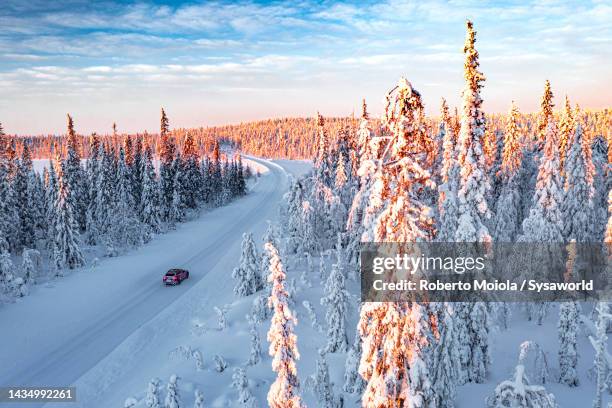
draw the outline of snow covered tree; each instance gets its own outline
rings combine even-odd
[[[251,348],[250,351],[249,359],[247,364],[252,366],[258,364],[261,360],[261,343],[259,333],[257,329],[256,322],[254,319],[250,319],[250,326],[249,331]]]
[[[265,244],[265,248],[269,255],[270,263],[268,280],[272,285],[271,294],[268,301],[273,313],[270,329],[267,337],[270,344],[269,353],[272,357],[272,368],[277,374],[277,378],[271,386],[267,398],[270,408],[300,408],[304,406],[299,395],[299,381],[295,361],[300,358],[297,346],[297,337],[294,333],[294,326],[298,322],[288,306],[288,296],[285,286],[286,275],[277,250],[273,244],[269,242]]]
[[[31,285],[35,283],[36,279],[36,274],[35,259],[40,257],[40,253],[38,250],[25,248],[22,253],[22,261],[21,270],[23,275],[24,281],[27,285]]]
[[[577,365],[578,361],[577,340],[577,336],[579,313],[579,309],[578,304],[574,301],[569,301],[561,304],[559,311],[558,336],[559,336],[559,354],[560,382],[571,387],[578,386],[578,378]]]
[[[389,196],[389,201],[376,220],[374,227],[374,242],[411,242],[431,239],[433,232],[433,222],[431,209],[418,197],[422,189],[435,187],[425,163],[429,153],[427,149],[429,143],[422,120],[423,106],[421,96],[405,78],[401,78],[393,92],[387,94],[387,105],[383,123],[392,134],[390,157],[386,158],[385,170],[382,176],[393,193]]]
[[[180,398],[178,392],[178,384],[177,384],[179,377],[176,375],[172,375],[170,378],[166,388],[167,389],[167,393],[164,404],[164,408],[180,408]]]
[[[141,199],[140,216],[141,221],[147,226],[149,227],[150,232],[155,233],[159,232],[161,224],[160,217],[160,209],[159,205],[160,195],[159,184],[156,177],[151,148],[147,147],[145,153],[143,177],[143,183]]]
[[[316,371],[314,377],[314,393],[318,402],[318,407],[325,408],[335,408],[335,402],[333,394],[332,385],[330,381],[328,365],[326,359],[324,350],[319,350],[319,355],[316,362]]]
[[[159,148],[160,168],[160,187],[161,191],[160,198],[160,207],[162,210],[162,215],[164,220],[170,219],[170,215],[173,204],[175,188],[175,168],[174,164],[176,148],[169,131],[169,123],[168,118],[163,108],[161,109],[160,132],[160,144]]]
[[[325,126],[325,122],[323,116],[319,113],[317,113],[317,128],[316,151],[316,155],[314,159],[315,169],[315,176],[320,182],[329,187],[333,179],[331,164],[329,160],[329,138]]]
[[[77,227],[80,229],[85,229],[85,214],[86,208],[83,194],[84,190],[83,179],[83,170],[80,165],[81,160],[79,144],[79,139],[75,131],[72,117],[68,113],[67,118],[68,122],[67,139],[67,157],[63,167],[64,181],[67,187],[68,194],[66,198],[70,202]]]
[[[501,382],[496,388],[494,394],[486,400],[488,408],[506,408],[510,407],[533,408],[558,408],[553,395],[548,393],[544,387],[536,385],[530,385],[524,373],[524,366],[518,365],[515,370],[514,379]]]
[[[160,380],[157,378],[153,378],[149,382],[145,399],[145,404],[147,408],[161,408],[160,403],[160,398],[159,391]]]
[[[469,378],[471,382],[481,383],[485,382],[487,371],[490,365],[490,354],[488,338],[488,330],[490,323],[487,309],[484,302],[475,302],[470,313],[469,325],[468,328],[470,337],[471,361],[468,371]]]
[[[184,203],[187,208],[194,209],[197,207],[197,203],[198,193],[200,189],[201,177],[198,164],[198,153],[196,143],[192,132],[188,132],[184,139],[182,157],[183,161],[184,197]]]
[[[251,392],[248,387],[248,381],[246,375],[246,369],[239,367],[235,368],[232,377],[232,382],[231,387],[238,391],[238,398],[237,400],[240,405],[244,407],[254,408],[256,406],[256,402]]]
[[[475,33],[472,22],[468,20],[466,40],[464,48],[465,59],[464,68],[465,87],[463,91],[461,126],[458,138],[458,162],[461,170],[460,177],[460,187],[458,192],[459,204],[459,219],[456,240],[460,242],[489,242],[491,238],[484,222],[490,215],[485,196],[490,187],[486,176],[482,143],[485,130],[485,116],[482,110],[482,100],[480,93],[485,76],[479,71],[478,53],[474,46],[475,42]]]
[[[458,364],[455,353],[457,353],[457,341],[456,334],[454,330],[454,312],[452,304],[438,303],[429,303],[436,317],[437,325],[436,340],[433,351],[430,374],[434,397],[433,406],[439,408],[453,408],[455,399],[458,371]]]
[[[56,171],[58,171],[58,192],[55,204],[54,221],[54,229],[53,254],[54,264],[58,271],[65,267],[72,269],[84,265],[84,259],[82,253],[81,254],[78,226],[75,219],[72,205],[72,201],[68,199],[69,195],[69,186],[65,181],[62,165],[58,159],[58,163]]]
[[[608,367],[607,354],[608,338],[606,334],[610,319],[612,319],[612,316],[609,312],[609,306],[607,302],[598,302],[596,309],[598,313],[598,318],[596,328],[596,339],[589,339],[594,343],[595,351],[595,371],[597,388],[596,389],[596,397],[593,404],[593,408],[602,408],[602,401],[603,393],[608,383],[609,368]]]
[[[553,113],[553,109],[554,105],[552,101],[553,99],[553,95],[550,84],[549,80],[546,80],[545,83],[544,93],[542,97],[541,104],[541,108],[538,119],[537,130],[537,135],[538,141],[542,146],[545,144],[549,125],[554,120]]]
[[[224,358],[220,355],[216,354],[213,358],[213,359],[215,366],[215,370],[220,373],[224,371],[227,367],[228,365]]]
[[[336,262],[333,266],[325,287],[325,295],[321,300],[321,304],[327,306],[326,318],[327,328],[327,344],[325,350],[327,352],[346,352],[348,343],[346,332],[346,319],[348,312],[348,303],[349,295],[345,288],[345,278],[340,267]]]
[[[9,250],[9,245],[4,237],[0,236],[0,294],[10,292],[12,289],[12,283],[14,276],[15,270],[13,262],[12,262]]]
[[[135,206],[131,189],[131,178],[128,166],[125,159],[125,154],[122,147],[120,150],[117,164],[116,183],[116,202],[112,209],[110,231],[115,248],[124,248],[137,247],[143,243],[142,226],[135,211]]]
[[[362,352],[361,338],[358,329],[355,333],[355,337],[352,345],[347,354],[345,365],[344,381],[343,390],[348,393],[362,393],[365,387],[365,383],[362,377],[360,376],[358,371]]]
[[[195,392],[195,397],[194,408],[204,408],[204,395],[200,390],[196,389]]]
[[[565,163],[565,194],[561,209],[564,222],[563,236],[568,241],[573,239],[577,242],[590,242],[594,240],[591,233],[590,220],[593,214],[592,201],[593,191],[593,187],[588,178],[588,167],[593,165],[587,162],[589,156],[585,151],[588,147],[583,141],[584,134],[580,123],[576,127]]]
[[[234,293],[238,296],[248,296],[263,288],[263,283],[261,279],[261,275],[258,264],[259,258],[256,249],[252,234],[250,233],[244,233],[243,236],[242,247],[242,251],[240,259],[240,266],[234,269],[232,273],[232,277],[237,280],[236,284],[234,288]]]
[[[564,108],[561,114],[559,125],[559,143],[560,171],[563,178],[565,175],[565,163],[568,152],[571,145],[574,133],[576,128],[572,110],[569,100],[566,94]]]

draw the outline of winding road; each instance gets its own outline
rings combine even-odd
[[[166,234],[159,236],[141,248],[116,258],[104,259],[96,267],[86,267],[48,285],[40,285],[33,294],[17,303],[0,307],[0,386],[67,386],[77,384],[77,404],[53,404],[49,406],[87,407],[98,406],[95,395],[102,395],[139,359],[138,352],[152,346],[152,342],[171,334],[173,327],[155,327],[152,321],[162,313],[176,314],[173,324],[189,324],[188,317],[176,312],[177,307],[186,307],[197,300],[187,299],[196,285],[206,285],[214,293],[214,285],[226,286],[231,283],[230,272],[239,259],[242,233],[252,231],[258,243],[269,219],[275,218],[278,205],[288,186],[287,172],[276,164],[264,160],[250,158],[269,169],[258,180],[248,195],[226,206],[212,210]],[[171,267],[183,267],[190,270],[190,279],[175,287],[164,287],[161,282],[162,274]],[[22,404],[0,404],[0,407],[25,406]],[[186,304],[179,306],[173,304],[181,301]],[[114,352],[114,358],[105,361]]]

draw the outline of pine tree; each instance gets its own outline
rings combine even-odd
[[[335,408],[335,402],[330,381],[328,365],[326,359],[324,350],[319,350],[319,355],[316,362],[316,372],[314,378],[314,392],[318,402],[318,407],[325,408]]]
[[[565,175],[565,162],[573,137],[575,129],[576,128],[570,103],[566,94],[564,108],[561,114],[559,125],[559,145],[560,171],[563,178]]]
[[[159,148],[160,166],[160,179],[161,197],[160,206],[163,220],[170,220],[175,196],[175,168],[174,164],[175,158],[175,146],[169,131],[169,122],[163,107],[161,111],[160,132],[160,144]]]
[[[180,398],[178,392],[178,384],[177,386],[178,379],[178,375],[172,375],[170,378],[166,388],[167,389],[167,393],[164,404],[164,408],[180,408]]]
[[[272,321],[267,337],[270,344],[269,353],[272,357],[272,368],[277,374],[277,378],[271,386],[267,398],[268,403],[271,408],[299,408],[304,406],[299,395],[299,381],[297,375],[295,360],[299,359],[299,353],[297,347],[297,337],[294,333],[294,327],[298,322],[288,306],[288,295],[285,286],[286,276],[277,250],[273,244],[268,242],[265,247],[270,259],[268,282],[272,283],[272,290],[268,302],[273,311]]]
[[[67,157],[64,166],[64,179],[68,189],[69,193],[67,197],[74,211],[73,215],[79,229],[84,230],[86,225],[85,214],[86,209],[84,199],[83,170],[80,165],[81,160],[79,143],[79,139],[74,129],[74,123],[72,118],[68,113],[67,117],[68,121],[67,139]]]
[[[69,185],[66,183],[63,171],[63,167],[58,158],[58,162],[56,171],[58,171],[58,193],[55,204],[55,209],[53,218],[54,226],[54,250],[53,254],[54,260],[54,264],[58,271],[65,267],[73,269],[84,265],[84,259],[80,249],[78,226],[73,214],[72,201],[69,200],[70,194]]]
[[[117,176],[116,174],[117,183],[116,187],[117,195],[117,199],[112,214],[111,232],[115,248],[126,248],[140,246],[144,240],[142,234],[143,233],[141,224],[136,214],[130,182],[131,178],[124,151],[120,148],[118,161]]]
[[[261,360],[261,345],[259,333],[257,329],[256,322],[255,318],[250,318],[250,326],[249,330],[250,340],[251,346],[249,359],[247,364],[252,366],[258,364]]]
[[[195,397],[194,408],[204,408],[204,395],[200,390],[196,389],[195,392]]]
[[[553,113],[553,109],[554,105],[552,101],[553,99],[553,95],[550,84],[549,80],[546,80],[544,89],[544,93],[542,97],[541,104],[541,108],[538,119],[537,131],[537,135],[539,142],[542,146],[545,144],[547,131],[549,124],[554,121]]]
[[[245,369],[240,367],[235,369],[232,378],[232,387],[238,391],[238,396],[237,400],[240,405],[244,407],[256,407],[256,402],[253,396],[248,388],[248,382]]]
[[[458,139],[458,162],[461,169],[460,187],[458,192],[459,204],[459,219],[456,240],[460,242],[487,242],[491,239],[488,231],[484,223],[484,219],[489,217],[489,211],[485,197],[489,188],[485,170],[482,140],[485,130],[485,116],[482,110],[482,100],[480,93],[485,76],[479,71],[478,53],[475,48],[475,33],[472,22],[468,20],[466,40],[464,48],[465,59],[464,70],[464,76],[466,83],[463,93],[461,127]]]
[[[240,259],[240,266],[233,270],[232,277],[237,280],[236,284],[234,288],[234,293],[238,296],[248,296],[263,288],[263,283],[261,279],[258,262],[259,256],[257,253],[253,237],[251,233],[244,233],[243,236],[242,247],[242,251]]]
[[[325,289],[325,295],[321,300],[321,304],[327,306],[326,318],[327,328],[327,344],[325,350],[327,352],[346,352],[348,343],[346,332],[346,317],[348,313],[348,302],[349,296],[345,288],[345,278],[342,272],[342,266],[337,263],[333,265],[331,273],[328,278]]]
[[[35,211],[37,207],[36,201],[38,198],[33,195],[33,185],[35,176],[32,169],[32,161],[30,155],[28,143],[24,142],[21,159],[18,164],[17,171],[13,182],[14,188],[15,198],[17,206],[17,212],[19,216],[19,229],[18,227],[19,236],[18,247],[21,249],[25,247],[30,247],[34,244],[36,223],[35,218]]]
[[[140,215],[141,222],[149,227],[151,233],[156,233],[160,231],[160,209],[159,205],[160,193],[159,184],[156,177],[151,148],[147,147],[145,153],[143,177],[143,184],[141,200]]]
[[[430,303],[436,317],[437,325],[437,338],[434,347],[431,367],[431,381],[434,395],[433,406],[439,408],[453,408],[455,399],[458,370],[458,363],[456,359],[457,347],[457,341],[456,334],[454,330],[454,311],[451,304],[439,303]]]
[[[577,365],[578,361],[577,340],[577,336],[579,313],[578,304],[574,301],[569,301],[561,304],[559,311],[558,336],[559,336],[559,359],[560,377],[559,381],[563,384],[573,387],[578,386],[578,378]]]
[[[12,290],[12,285],[15,274],[15,269],[11,257],[9,250],[9,245],[7,241],[4,237],[0,236],[0,295],[4,293],[10,293]]]
[[[358,329],[355,333],[355,337],[352,345],[347,354],[345,365],[344,381],[343,390],[348,393],[362,393],[365,388],[365,383],[362,377],[360,376],[358,371],[362,352],[361,339]]]
[[[602,399],[604,390],[607,386],[608,368],[608,364],[606,356],[608,343],[607,330],[609,322],[612,317],[609,312],[609,306],[607,302],[598,302],[596,309],[598,313],[598,318],[596,328],[596,338],[594,342],[595,352],[596,350],[594,365],[597,386],[596,391],[596,397],[593,403],[593,408],[602,408]]]
[[[157,377],[150,380],[148,385],[147,392],[145,399],[145,404],[147,408],[161,408],[160,403],[159,389],[160,381]]]
[[[188,132],[184,140],[182,157],[184,162],[184,179],[185,183],[184,190],[184,196],[185,206],[191,209],[195,209],[197,205],[198,192],[201,188],[201,177],[198,164],[198,153],[196,144],[193,136],[191,132]]]
[[[578,242],[589,242],[593,240],[589,221],[593,215],[592,201],[593,191],[592,184],[588,181],[587,168],[592,164],[587,162],[588,157],[584,150],[589,148],[583,142],[583,132],[582,127],[579,123],[575,128],[574,136],[571,143],[565,164],[565,194],[561,209],[564,222],[564,228],[563,233],[564,237],[567,241],[574,239]]]
[[[386,207],[382,210],[374,226],[374,242],[411,242],[431,239],[433,232],[432,210],[419,199],[419,192],[425,188],[434,188],[434,183],[424,161],[428,153],[427,142],[423,124],[420,120],[423,107],[421,96],[406,79],[401,78],[394,92],[387,96],[387,107],[384,119],[384,123],[393,136],[388,161],[383,175],[386,183],[393,192]]]

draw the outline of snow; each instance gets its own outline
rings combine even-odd
[[[160,377],[160,400],[165,400],[167,381],[175,374],[179,376],[178,386],[183,408],[193,406],[196,389],[202,391],[205,407],[238,407],[238,392],[231,388],[233,370],[246,364],[250,354],[249,324],[245,316],[250,310],[255,295],[239,298],[233,295],[234,281],[229,274],[239,263],[242,233],[252,232],[259,252],[268,220],[276,220],[278,203],[288,188],[288,172],[296,177],[311,170],[310,162],[269,161],[245,157],[249,165],[260,167],[262,176],[253,184],[248,195],[228,205],[203,214],[200,218],[178,226],[176,230],[159,237],[137,250],[116,258],[103,259],[94,267],[89,266],[69,272],[65,277],[43,285],[33,286],[31,295],[0,308],[3,345],[0,349],[0,384],[39,385],[76,385],[78,403],[49,405],[55,407],[73,407],[102,408],[122,406],[127,399],[134,398],[142,408],[148,384],[152,378]],[[456,408],[483,407],[499,382],[513,379],[521,344],[528,339],[536,342],[545,352],[551,371],[550,381],[545,386],[560,406],[570,408],[591,406],[597,387],[587,371],[593,366],[594,352],[583,325],[579,327],[578,344],[580,385],[574,389],[558,383],[558,343],[557,334],[558,308],[553,304],[542,326],[527,321],[518,304],[514,306],[508,330],[490,332],[492,368],[484,383],[460,386],[457,390]],[[319,303],[324,291],[316,270],[306,275],[313,285],[310,289],[298,283],[306,264],[295,265],[293,259],[283,259],[289,279],[297,279],[298,289],[292,308],[298,315],[296,330],[301,358],[297,363],[302,398],[310,408],[318,406],[316,398],[306,385],[306,378],[316,372],[316,356],[326,340],[324,335],[312,327],[309,313],[303,304],[308,301],[319,322],[324,322],[325,308]],[[262,344],[262,361],[246,368],[247,385],[260,406],[264,406],[269,387],[274,378],[265,338],[269,325],[268,319],[257,328]],[[338,396],[342,388],[346,353],[326,354],[334,395]],[[161,285],[162,274],[171,267],[187,267],[191,278],[174,288]],[[353,308],[347,318],[348,338],[353,339],[358,311]],[[226,308],[227,327],[220,331],[214,307]],[[220,355],[229,365],[221,374],[215,370],[214,355]],[[358,283],[348,279],[346,288],[354,295],[358,293]],[[358,406],[355,395],[345,393],[346,406]],[[204,365],[199,368],[195,356],[201,354]],[[604,404],[611,402],[610,394],[604,393]],[[330,271],[333,260],[326,260],[326,270]],[[588,315],[591,308],[583,308],[583,314]],[[320,260],[313,257],[312,264],[317,265]]]
[[[257,238],[263,234],[268,219],[274,218],[277,204],[288,187],[288,178],[284,170],[263,160],[251,158],[249,162],[258,163],[270,168],[246,197],[205,214],[196,220],[179,226],[177,230],[158,237],[143,247],[124,256],[106,259],[93,268],[87,267],[75,270],[64,278],[44,287],[35,287],[32,295],[17,303],[0,307],[0,324],[3,334],[3,346],[0,350],[0,384],[37,385],[77,385],[79,402],[69,406],[98,407],[120,406],[134,389],[144,389],[154,372],[159,372],[159,360],[165,360],[169,351],[177,347],[175,334],[190,328],[192,319],[200,313],[212,316],[214,306],[221,306],[232,298],[229,274],[240,254],[240,238],[243,232],[252,231]],[[162,274],[171,267],[183,267],[190,270],[190,279],[175,287],[164,287],[161,283]],[[206,364],[211,365],[209,350],[202,350]],[[184,381],[178,387],[188,386]],[[212,394],[204,389],[204,395]]]

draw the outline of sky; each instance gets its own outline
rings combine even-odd
[[[172,127],[199,127],[285,116],[314,116],[318,110],[325,116],[349,115],[358,111],[364,97],[372,114],[381,114],[385,94],[404,75],[423,96],[428,114],[438,115],[441,96],[452,106],[458,105],[463,84],[463,48],[466,18],[474,20],[482,70],[487,78],[483,92],[487,112],[507,112],[513,99],[523,112],[537,111],[545,80],[549,78],[559,106],[565,94],[585,108],[611,107],[612,74],[612,1],[593,0],[560,2],[549,0],[493,2],[484,1],[394,0],[349,2],[296,0],[292,1],[206,2],[39,0],[3,0],[0,9],[0,122],[9,134],[44,134],[65,132],[67,112],[73,114],[78,133],[108,133],[114,121],[121,132],[157,131],[161,106],[167,111]]]

